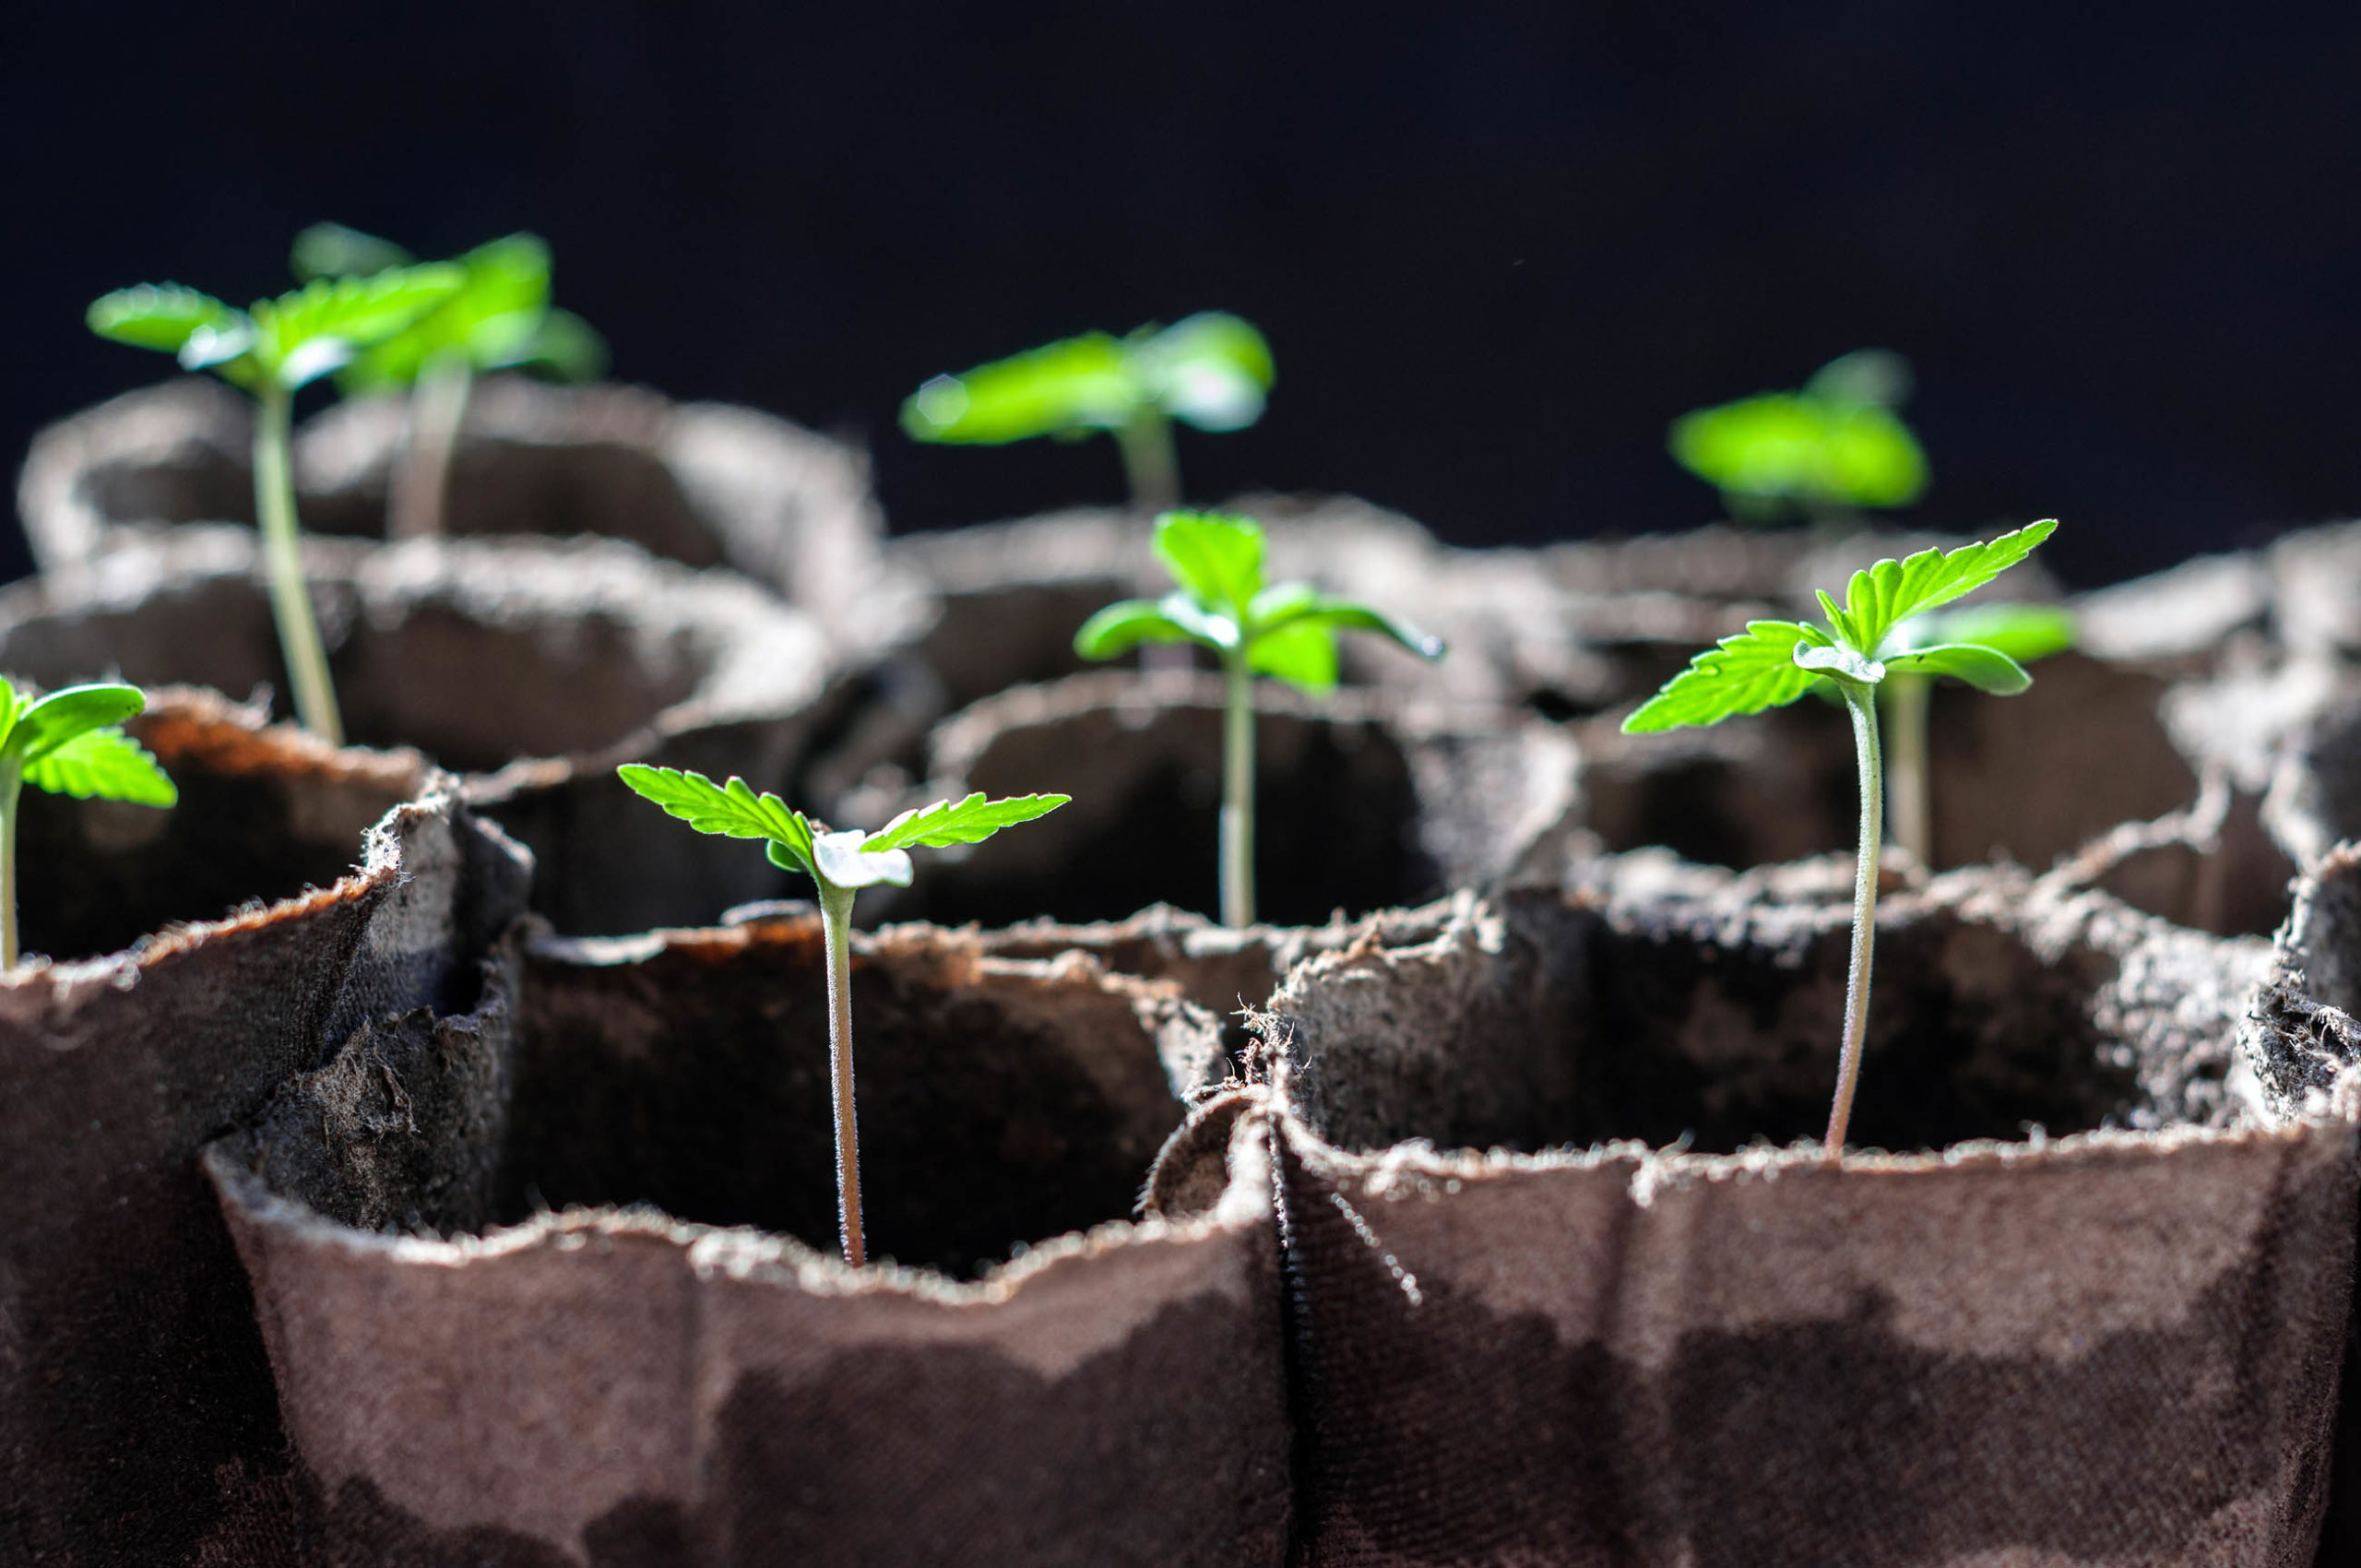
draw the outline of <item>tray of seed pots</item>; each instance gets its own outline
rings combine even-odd
[[[282,1079],[315,1068],[355,1028],[407,1030],[476,1006],[492,939],[522,905],[525,856],[462,806],[457,781],[410,753],[337,749],[203,692],[139,693],[103,685],[49,693],[20,685],[11,695],[0,752],[0,878],[7,965],[0,989],[0,1560],[30,1562],[297,1562],[291,1470],[276,1394],[244,1277],[196,1161],[200,1145],[264,1110]]]
[[[2308,1562],[2326,1489],[2350,1282],[2360,1081],[2323,1072],[2313,1092],[2272,1096],[2304,1039],[2274,1024],[2234,1043],[2268,945],[2179,930],[2097,892],[1999,867],[1893,884],[1879,902],[1874,992],[1861,1033],[1848,1028],[1848,863],[1729,873],[1649,852],[1596,862],[1460,910],[1432,939],[1389,946],[1382,935],[1299,966],[1255,1024],[1272,1074],[1299,1439],[1299,1526],[1308,1562]],[[1846,1133],[1821,1131],[1839,1079],[1857,1087]]]

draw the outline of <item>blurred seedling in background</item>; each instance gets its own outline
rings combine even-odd
[[[702,833],[763,840],[773,865],[810,876],[817,885],[825,940],[832,1095],[842,1253],[848,1265],[860,1266],[867,1258],[861,1216],[849,992],[849,946],[853,904],[860,889],[883,884],[908,887],[913,875],[909,849],[980,843],[1004,828],[1042,816],[1071,800],[1070,796],[1045,793],[990,802],[980,793],[906,812],[874,832],[825,830],[770,793],[757,795],[738,777],[720,786],[698,773],[634,764],[618,768],[624,784]]]
[[[578,315],[551,306],[551,250],[539,236],[520,232],[480,245],[453,260],[463,275],[459,289],[401,330],[362,350],[336,373],[338,388],[348,396],[408,389],[411,394],[402,449],[389,481],[387,533],[396,540],[445,533],[451,469],[476,375],[518,368],[560,382],[591,382],[606,373],[608,350],[601,336]],[[339,224],[323,222],[303,231],[292,245],[291,264],[299,279],[371,275],[414,265],[414,258],[394,243]]]
[[[290,448],[292,396],[298,389],[351,362],[359,353],[405,329],[463,289],[465,270],[449,263],[386,269],[365,278],[319,278],[293,291],[240,311],[207,294],[175,284],[142,285],[108,294],[89,306],[87,322],[98,335],[126,344],[174,353],[187,370],[210,370],[258,400],[253,465],[257,517],[266,556],[274,613],[300,721],[331,744],[342,744],[342,727],[326,660],[303,575]]]
[[[70,686],[36,699],[0,680],[0,968],[14,968],[19,958],[17,899],[17,844],[19,797],[24,785],[80,799],[101,799],[161,808],[176,804],[177,790],[148,753],[116,726],[144,710],[144,697],[136,688],[116,683]]]
[[[1133,505],[1149,510],[1178,505],[1180,490],[1171,424],[1175,420],[1207,432],[1236,431],[1259,420],[1275,374],[1269,345],[1252,325],[1235,315],[1215,312],[1193,315],[1168,327],[1146,325],[1122,339],[1097,331],[1058,341],[962,373],[934,376],[904,402],[901,425],[912,439],[929,443],[999,445],[1042,436],[1076,441],[1100,431],[1112,433],[1120,448]]]
[[[1621,724],[1627,734],[1699,726],[1793,702],[1813,689],[1833,687],[1848,710],[1856,742],[1860,808],[1850,962],[1838,1077],[1824,1147],[1829,1161],[1840,1160],[1857,1077],[1869,1000],[1879,853],[1882,838],[1883,784],[1877,693],[1892,679],[1952,675],[1996,695],[2023,692],[2032,679],[2016,660],[1999,648],[1967,641],[1902,643],[1904,624],[1915,617],[1925,626],[1934,612],[1983,586],[2023,559],[2056,529],[2055,520],[2043,520],[1987,542],[1881,561],[1852,576],[1844,607],[1821,591],[1827,625],[1761,620],[1700,655]]]
[[[1226,926],[1243,928],[1254,921],[1254,674],[1268,674],[1318,695],[1334,688],[1339,671],[1335,633],[1352,629],[1378,634],[1432,661],[1445,652],[1442,641],[1366,605],[1322,593],[1308,582],[1264,583],[1264,528],[1252,518],[1175,511],[1157,519],[1154,547],[1180,586],[1162,599],[1121,600],[1096,612],[1076,634],[1074,647],[1086,659],[1110,659],[1142,644],[1195,643],[1216,652],[1226,681],[1223,790],[1219,831],[1220,915]]]
[[[1995,650],[2025,666],[2074,646],[2076,628],[2072,612],[2055,604],[2006,602],[1954,608],[1912,617],[1894,628],[1886,642],[1890,650],[1903,652],[1950,645],[1973,645]],[[1895,840],[1928,870],[1935,868],[1928,737],[1932,675],[1927,673],[1891,668],[1879,691],[1892,742],[1887,772],[1889,810]]]
[[[1848,353],[1821,368],[1800,391],[1765,393],[1681,415],[1669,427],[1667,447],[1680,466],[1719,489],[1732,518],[1765,525],[1798,513],[1818,526],[1843,526],[1856,509],[1909,506],[1922,495],[1929,478],[1927,458],[1916,436],[1895,411],[1912,390],[1908,362],[1891,351],[1870,349]]]

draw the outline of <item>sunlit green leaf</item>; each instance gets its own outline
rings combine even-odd
[[[1072,800],[1064,794],[1035,794],[992,801],[978,791],[957,802],[941,802],[901,814],[877,832],[868,836],[865,846],[870,851],[919,847],[938,847],[981,842],[1004,828],[1045,815]]]
[[[1887,559],[1853,574],[1843,609],[1833,615],[1833,624],[1847,642],[1865,655],[1876,656],[1887,634],[1906,618],[1935,610],[1985,585],[2024,558],[2054,531],[2057,523],[2051,518],[2029,525],[1987,542],[1974,543],[1947,552],[1928,549],[1900,561]]]
[[[260,364],[282,386],[291,390],[342,365],[356,351],[399,331],[459,291],[466,276],[457,264],[435,263],[388,270],[365,278],[320,279],[273,301],[257,302],[250,312],[260,333],[254,351]]]
[[[298,234],[291,248],[291,268],[299,281],[350,276],[364,277],[394,267],[409,265],[415,259],[400,246],[388,240],[328,220],[311,225]]]
[[[477,370],[491,370],[516,362],[532,347],[547,315],[552,263],[547,244],[537,236],[520,232],[480,245],[457,259],[464,279],[460,288],[406,327],[361,351],[339,378],[352,391],[411,386],[429,363],[448,355]]]
[[[1134,344],[1130,353],[1147,395],[1171,417],[1209,432],[1242,429],[1259,420],[1275,380],[1275,365],[1267,341],[1251,323],[1225,312],[1197,313]]]
[[[1823,368],[1802,392],[1765,393],[1682,415],[1670,427],[1667,445],[1676,460],[1738,502],[1787,502],[1878,507],[1906,505],[1923,494],[1928,475],[1925,452],[1905,423],[1892,410],[1910,389],[1907,362],[1886,351],[1871,350],[1845,356]]]
[[[85,731],[25,766],[25,781],[45,790],[84,799],[104,799],[162,808],[177,803],[177,790],[149,753],[116,728]]]
[[[1078,654],[1086,659],[1100,659],[1115,657],[1144,642],[1161,644],[1192,640],[1196,634],[1170,620],[1157,600],[1132,600],[1110,604],[1093,614],[1076,633],[1073,645]]]
[[[89,326],[99,336],[134,346],[176,353],[202,327],[227,334],[246,323],[243,314],[210,296],[172,282],[159,285],[145,284],[112,292],[91,303],[85,315]]]
[[[1333,632],[1320,621],[1299,618],[1256,636],[1249,643],[1247,656],[1250,669],[1268,674],[1315,694],[1326,693],[1335,685],[1338,671],[1338,658]]]
[[[1430,661],[1441,659],[1447,650],[1444,641],[1403,620],[1358,602],[1323,595],[1301,616],[1333,630],[1358,630],[1380,635]]]
[[[1264,530],[1253,519],[1216,514],[1169,512],[1157,518],[1153,547],[1180,584],[1204,607],[1241,620],[1263,586]]]
[[[732,776],[724,786],[699,773],[632,763],[618,768],[618,775],[627,786],[700,832],[745,838],[766,838],[784,846],[808,863],[813,837],[807,820],[768,791],[757,796],[742,778]]]
[[[1889,634],[1888,645],[1904,650],[1949,643],[1969,643],[1995,648],[2021,663],[2030,663],[2072,647],[2077,636],[2074,612],[2061,605],[2048,603],[2002,602],[1959,607],[1908,618]]]
[[[114,726],[144,710],[145,700],[141,692],[134,686],[109,683],[65,687],[26,706],[7,731],[0,749],[30,762],[49,754],[78,735],[95,730]]]
[[[1672,678],[1659,692],[1621,723],[1624,733],[1658,731],[1683,726],[1707,726],[1723,719],[1790,703],[1803,695],[1821,677],[1795,663],[1794,651],[1798,642],[1826,647],[1828,638],[1799,624],[1775,621],[1750,622],[1744,632],[1696,655],[1689,668]]]
[[[1884,660],[1886,669],[1895,674],[1952,675],[1993,695],[2008,695],[2022,692],[2031,684],[2032,677],[2015,659],[1996,648],[1972,644],[1942,644],[1897,655]]]
[[[998,444],[1067,432],[1121,428],[1133,419],[1144,393],[1121,344],[1109,334],[1095,332],[1062,340],[955,375],[936,376],[903,403],[902,428],[915,440],[942,443]]]

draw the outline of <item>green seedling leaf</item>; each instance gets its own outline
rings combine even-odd
[[[2005,602],[1960,607],[1908,619],[1889,635],[1888,646],[1907,650],[1941,644],[1968,643],[1994,648],[2021,663],[2030,663],[2072,647],[2077,636],[2074,613],[2061,605],[2040,603]]]
[[[57,745],[26,766],[25,780],[44,790],[82,799],[103,799],[160,808],[177,803],[177,789],[150,754],[120,730],[110,728],[85,731]]]
[[[1263,588],[1264,538],[1262,527],[1254,521],[1216,514],[1172,512],[1157,518],[1153,547],[1179,583],[1207,611],[1226,613],[1240,621]]]
[[[1100,659],[1115,657],[1144,642],[1166,644],[1197,638],[1200,632],[1175,622],[1157,600],[1133,600],[1110,604],[1093,614],[1075,634],[1074,647],[1084,658]]]
[[[429,363],[447,355],[480,372],[516,364],[533,350],[548,312],[552,265],[548,245],[536,235],[520,233],[486,243],[459,258],[462,286],[408,326],[362,351],[339,375],[349,392],[412,386]]]
[[[311,225],[298,234],[291,249],[291,268],[299,281],[350,276],[363,277],[413,263],[411,255],[391,241],[329,220]]]
[[[1869,350],[1844,356],[1820,371],[1802,391],[1765,393],[1682,415],[1669,428],[1667,445],[1677,461],[1731,497],[1755,501],[1879,507],[1906,506],[1923,494],[1928,477],[1927,458],[1914,434],[1892,410],[1908,395],[1908,363],[1886,350]]]
[[[1900,561],[1886,560],[1854,574],[1842,610],[1831,609],[1831,622],[1843,640],[1867,657],[1876,657],[1889,632],[1904,620],[1940,608],[1981,587],[2026,557],[2055,530],[2056,519],[2044,519],[1986,542],[1970,544],[1947,552],[1928,549]]]
[[[1439,660],[1448,649],[1442,638],[1426,633],[1407,622],[1357,602],[1322,595],[1304,617],[1333,630],[1358,630],[1380,635],[1430,661]]]
[[[724,786],[699,773],[637,764],[621,766],[617,772],[627,786],[700,832],[745,838],[766,838],[786,847],[808,865],[812,852],[813,833],[809,822],[773,793],[755,794],[742,779],[733,776]]]
[[[1338,678],[1339,660],[1333,633],[1324,624],[1299,618],[1288,624],[1256,636],[1248,647],[1248,667],[1258,673],[1268,674],[1318,695],[1333,689]]]
[[[990,801],[979,791],[956,802],[943,802],[901,814],[877,832],[867,837],[867,848],[872,851],[914,847],[938,847],[981,842],[1004,828],[1040,817],[1070,802],[1070,795],[1043,793]]]
[[[902,428],[914,439],[926,442],[995,445],[1067,432],[1121,428],[1134,416],[1143,392],[1120,341],[1107,334],[1096,332],[1064,339],[954,375],[935,376],[903,403]]]
[[[1883,662],[1885,672],[1954,676],[1987,693],[2003,695],[2016,695],[2030,686],[2032,677],[2017,661],[1997,648],[1971,644],[1939,645],[1893,656]]]
[[[1248,427],[1261,418],[1275,377],[1275,362],[1267,342],[1255,327],[1232,314],[1212,312],[1196,314],[1133,345],[1132,362],[1148,396],[1169,416],[1208,432],[1228,432]]]
[[[16,714],[0,748],[30,763],[46,755],[82,734],[120,723],[144,710],[144,697],[136,688],[118,683],[94,683],[64,688],[24,707]]]
[[[1744,633],[1722,639],[1718,645],[1695,656],[1688,669],[1673,677],[1655,695],[1622,721],[1623,733],[1656,732],[1684,726],[1708,726],[1722,719],[1790,703],[1801,696],[1821,676],[1797,664],[1797,648],[1832,646],[1826,635],[1801,624],[1778,621],[1750,622]]]
[[[140,285],[110,293],[90,303],[85,318],[94,333],[115,341],[156,350],[179,353],[193,336],[204,328],[219,336],[252,327],[243,314],[208,294],[170,282]]]
[[[350,362],[355,352],[401,330],[458,291],[465,282],[465,271],[452,263],[435,263],[382,271],[365,278],[317,279],[293,292],[256,303],[250,311],[259,334],[253,351],[264,371],[286,390],[294,390]]]

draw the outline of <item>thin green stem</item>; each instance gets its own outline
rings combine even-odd
[[[1180,504],[1177,452],[1169,418],[1158,408],[1142,407],[1130,422],[1116,432],[1133,506],[1148,511],[1162,511]]]
[[[1224,790],[1219,826],[1220,895],[1223,924],[1238,930],[1252,925],[1255,918],[1253,825],[1255,718],[1252,671],[1242,650],[1224,652],[1226,692],[1224,736]]]
[[[1928,871],[1934,867],[1928,753],[1928,705],[1932,682],[1926,676],[1907,673],[1888,675],[1881,684],[1891,724],[1892,751],[1888,771],[1888,802],[1896,840]]]
[[[472,387],[472,369],[463,354],[448,353],[430,362],[418,377],[409,398],[405,445],[394,474],[388,505],[387,532],[391,539],[435,537],[447,533],[451,474]]]
[[[294,706],[300,723],[333,745],[343,744],[341,720],[303,566],[290,449],[291,395],[272,383],[262,390],[255,432],[254,464],[256,504],[275,619],[290,676]]]
[[[1870,993],[1879,852],[1882,837],[1882,774],[1875,688],[1845,679],[1836,683],[1847,705],[1855,737],[1859,777],[1860,834],[1857,855],[1851,953],[1838,1078],[1824,1147],[1828,1162],[1840,1162],[1859,1072]]]
[[[0,969],[13,969],[19,960],[17,874],[17,843],[18,810],[22,780],[21,763],[13,758],[0,765]]]
[[[859,1268],[865,1262],[855,1107],[849,987],[849,953],[852,911],[856,892],[817,878],[825,930],[829,1011],[829,1039],[836,1158],[839,1203],[840,1246],[847,1265]]]

